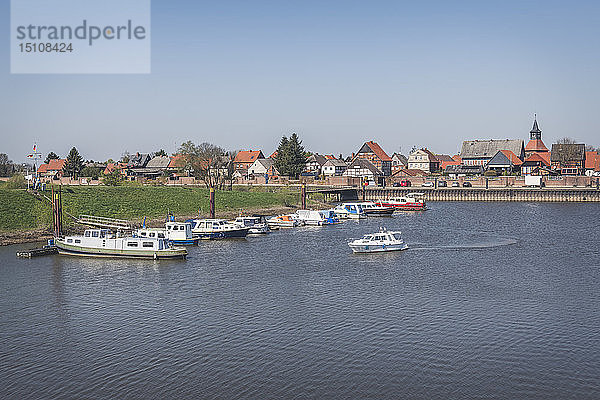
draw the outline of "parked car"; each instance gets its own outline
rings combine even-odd
[[[401,181],[401,185],[400,186],[404,187],[408,187],[412,186],[411,181],[407,180],[403,180],[405,181]]]
[[[454,187],[460,187],[460,185],[458,181],[454,181],[451,186]]]
[[[470,182],[466,181],[464,182],[463,183],[463,187],[472,187],[472,184]]]
[[[399,187],[401,186],[400,182],[394,182],[392,186],[395,187]]]
[[[432,182],[426,182],[422,184],[422,187],[434,187],[434,183]]]
[[[446,187],[448,186],[446,181],[441,180],[443,181],[438,181],[438,187]]]

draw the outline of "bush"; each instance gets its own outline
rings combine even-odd
[[[27,187],[27,183],[23,175],[19,174],[15,174],[6,182],[6,187],[10,189],[22,189]]]

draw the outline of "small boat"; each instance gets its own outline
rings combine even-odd
[[[83,235],[67,236],[63,238],[55,238],[54,243],[58,249],[59,254],[94,257],[116,257],[139,258],[161,259],[166,258],[184,258],[188,255],[186,248],[175,247],[165,238],[152,238],[120,236],[107,229],[86,229]]]
[[[341,223],[341,222],[335,213],[333,209],[328,209],[330,210],[322,210],[318,211],[323,219],[323,224],[326,225],[338,224]]]
[[[266,221],[269,227],[281,227],[290,228],[299,226],[304,223],[298,220],[292,215],[281,215],[275,216],[270,218]]]
[[[268,226],[264,217],[260,216],[241,216],[241,215],[236,218],[234,222],[241,227],[245,227],[249,228],[248,234],[265,234],[270,232],[269,226]]]
[[[192,235],[191,223],[173,222],[167,222],[164,228],[141,228],[134,231],[134,237],[165,238],[170,242],[177,245],[194,245],[198,244],[199,237]]]
[[[378,206],[387,207],[393,207],[397,210],[408,211],[416,211],[425,210],[426,206],[423,193],[411,193],[403,197],[397,197],[391,198],[387,200],[380,200],[374,203]]]
[[[355,219],[366,218],[366,215],[360,203],[344,203],[337,206],[333,209],[334,213],[340,218],[351,218]]]
[[[387,206],[377,205],[376,203],[368,201],[370,202],[364,202],[360,203],[363,210],[367,216],[389,216],[393,214],[395,210],[395,208],[391,206]]]
[[[397,231],[388,231],[382,228],[379,232],[365,235],[362,239],[358,239],[347,243],[354,253],[364,253],[383,252],[404,250],[408,248],[408,247],[401,238],[401,232]]]
[[[192,233],[202,239],[214,239],[237,238],[245,238],[249,231],[249,227],[242,227],[235,223],[220,219],[193,219],[185,221],[191,223]]]

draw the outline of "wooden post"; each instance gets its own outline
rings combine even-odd
[[[210,188],[209,197],[209,210],[210,218],[213,219],[215,218],[215,192],[214,188]]]
[[[59,187],[59,191],[57,192],[54,191],[54,186],[52,186],[52,200],[53,222],[53,232],[55,237],[62,237],[62,204],[61,187]]]
[[[301,209],[306,209],[306,187],[305,183],[302,183],[301,186],[300,196],[301,204]]]

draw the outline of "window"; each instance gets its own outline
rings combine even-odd
[[[92,231],[92,237],[99,237],[99,232],[97,231]]]
[[[75,239],[75,243],[81,243],[81,240],[79,239]]]
[[[153,246],[153,242],[143,242],[142,245],[142,247],[147,248],[152,248]]]
[[[152,238],[156,236],[157,235],[153,232],[149,234],[149,237],[153,237]]]
[[[85,231],[85,237],[90,237],[90,231]]]
[[[129,247],[138,247],[138,243],[136,242],[128,242],[127,245]]]
[[[141,233],[140,231],[140,236],[145,237],[146,236],[146,232],[142,231]]]
[[[165,235],[163,233],[159,233],[158,236],[158,238],[165,238]]]
[[[67,243],[72,243],[72,239],[67,239]]]

